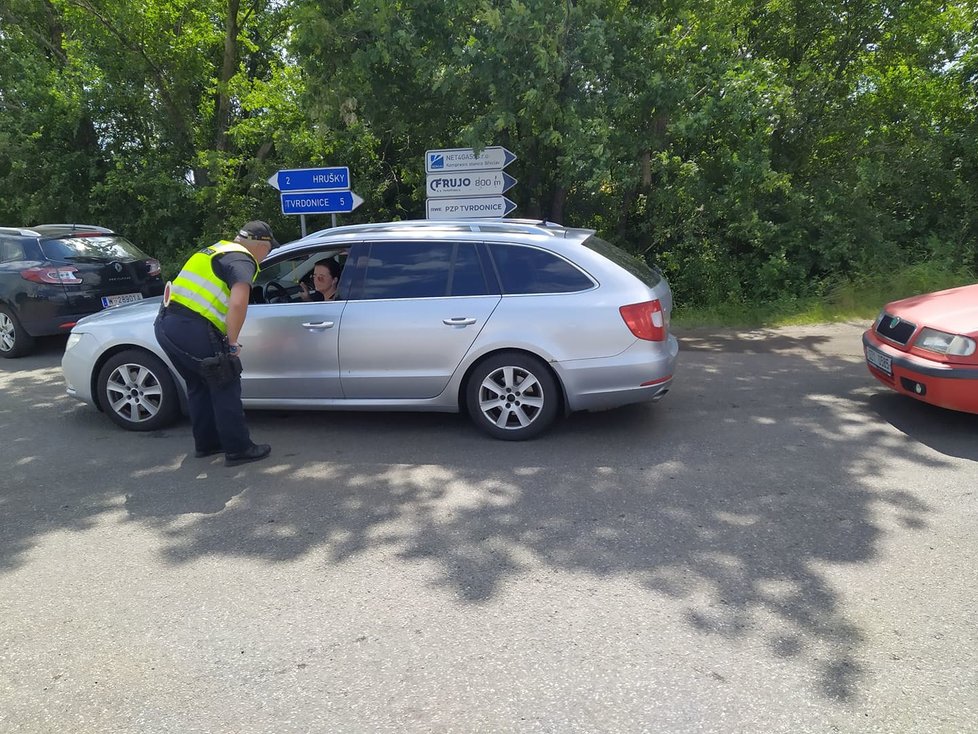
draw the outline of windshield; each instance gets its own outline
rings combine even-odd
[[[70,237],[40,241],[45,258],[54,261],[65,261],[128,262],[148,259],[148,256],[123,237],[116,235]]]

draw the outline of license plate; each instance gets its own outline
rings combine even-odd
[[[143,297],[141,293],[130,293],[111,296],[106,296],[101,298],[102,305],[106,308],[114,306],[129,304],[143,300]]]
[[[865,351],[867,362],[886,374],[892,376],[892,362],[891,357],[880,352],[872,348],[867,346]]]

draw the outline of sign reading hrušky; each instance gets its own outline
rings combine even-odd
[[[300,216],[302,236],[306,236],[306,225],[305,214],[332,214],[332,225],[336,226],[336,214],[352,212],[365,201],[351,190],[349,167],[343,166],[333,167],[290,169],[279,170],[268,179],[268,183],[280,192],[280,201],[283,214]]]
[[[268,183],[281,192],[292,191],[334,191],[347,190],[351,188],[350,182],[349,167],[335,167],[296,169],[284,169],[277,172],[268,179]]]

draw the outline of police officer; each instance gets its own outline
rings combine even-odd
[[[241,397],[240,364],[238,357],[244,346],[237,340],[245,319],[252,285],[259,271],[259,263],[278,245],[268,224],[262,221],[251,221],[243,226],[233,241],[221,241],[192,255],[174,281],[166,285],[164,303],[155,325],[157,340],[187,385],[189,411],[195,444],[195,456],[199,458],[224,452],[226,467],[264,459],[271,452],[270,444],[253,444],[245,420]]]

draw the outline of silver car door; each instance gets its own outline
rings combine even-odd
[[[441,393],[499,302],[499,295],[473,297],[357,301],[348,303],[340,335],[340,346],[343,390],[346,398],[407,399],[433,398]]]
[[[345,398],[360,399],[422,399],[435,397],[443,391],[500,300],[497,287],[490,287],[477,243],[416,240],[365,243],[356,249],[356,273],[339,338],[341,379]]]
[[[239,339],[242,344],[242,392],[245,399],[269,399],[336,398],[342,397],[339,375],[338,348],[339,325],[346,303],[340,301],[270,304],[253,304],[249,306],[245,323]]]

